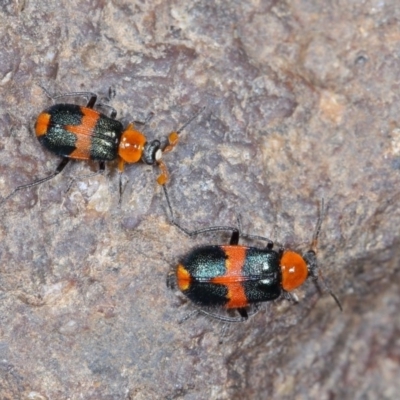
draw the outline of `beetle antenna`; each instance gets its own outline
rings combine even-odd
[[[167,205],[170,215],[171,222],[174,223],[174,216],[170,200],[167,190],[166,185],[162,185],[162,186],[165,196],[167,203]]]
[[[325,214],[324,198],[321,199],[320,211],[316,227],[313,236],[310,249],[316,253],[317,253],[318,240],[321,229],[323,219],[325,215]]]
[[[319,283],[320,281],[323,285],[325,290],[329,293],[336,303],[342,313],[343,309],[343,308],[339,300],[332,290],[330,288],[324,279],[320,270],[318,270],[318,277],[314,277],[315,280],[319,279]]]
[[[330,288],[324,279],[321,271],[318,267],[316,258],[318,241],[319,236],[321,229],[322,223],[325,213],[324,198],[321,199],[320,213],[315,230],[313,236],[309,252],[308,251],[309,257],[308,262],[310,274],[313,278],[315,282],[319,281],[327,292],[329,293],[334,300],[341,311],[343,311],[342,305],[337,297]]]
[[[198,115],[199,115],[204,111],[206,107],[204,105],[200,110],[191,117],[178,129],[177,129],[176,133],[179,134],[195,119],[196,119]]]

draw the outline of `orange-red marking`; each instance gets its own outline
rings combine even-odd
[[[38,117],[36,122],[35,129],[36,134],[38,137],[41,136],[45,135],[48,131],[51,115],[47,113],[41,113]]]
[[[190,273],[188,272],[182,264],[179,264],[177,268],[177,284],[180,290],[183,291],[187,290],[190,287],[191,279]]]
[[[134,129],[134,125],[130,124],[123,133],[119,144],[119,148],[118,153],[120,158],[119,163],[119,168],[122,172],[125,162],[130,163],[136,163],[141,159],[146,141],[145,136],[140,132]]]
[[[158,165],[161,171],[161,173],[158,177],[157,179],[157,183],[161,185],[165,185],[168,181],[169,180],[169,176],[167,168],[164,162],[160,161],[159,160]]]
[[[212,283],[217,284],[222,284],[226,286],[228,290],[227,299],[229,300],[225,307],[228,308],[241,308],[248,305],[248,301],[242,283],[245,279],[243,277],[243,268],[246,257],[246,248],[242,246],[221,246],[227,256],[226,263],[226,275],[216,277],[211,280]]]
[[[291,251],[285,251],[280,261],[282,274],[282,288],[287,291],[293,290],[302,285],[306,280],[308,276],[308,269],[307,265],[305,261],[301,255],[295,252]]]
[[[85,107],[81,107],[81,111],[83,115],[80,125],[69,125],[65,126],[66,130],[76,135],[77,139],[75,145],[76,149],[69,155],[70,158],[81,159],[90,159],[90,153],[92,137],[94,134],[94,129],[101,115],[97,111]]]
[[[171,132],[168,137],[168,145],[163,151],[163,153],[167,153],[171,151],[177,144],[179,140],[179,134],[176,132]]]

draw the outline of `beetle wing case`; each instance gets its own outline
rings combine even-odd
[[[178,288],[191,300],[195,303],[202,306],[222,306],[228,309],[236,309],[246,307],[254,303],[273,300],[281,295],[281,277],[279,263],[279,254],[273,250],[234,245],[229,246],[204,246],[196,248],[186,255],[176,269],[176,279]]]
[[[36,134],[40,143],[50,151],[57,155],[77,159],[88,159],[102,161],[110,161],[116,159],[118,155],[118,144],[123,131],[123,127],[121,123],[104,115],[93,109],[72,104],[56,104],[42,112],[37,119],[35,127]]]

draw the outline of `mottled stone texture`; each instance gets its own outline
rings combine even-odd
[[[301,302],[294,306],[283,300],[264,305],[260,313],[245,323],[227,326],[202,315],[177,323],[194,308],[165,286],[168,272],[195,243],[226,243],[227,234],[190,239],[169,224],[162,192],[155,182],[157,170],[140,164],[128,166],[122,178],[126,188],[119,205],[117,165],[110,164],[104,176],[84,177],[97,169],[94,163],[76,162],[68,166],[62,175],[38,188],[19,193],[0,210],[0,399],[395,399],[400,391],[399,248],[400,200],[400,9],[398,0],[332,1],[137,1],[129,0],[57,1],[13,0],[0,3],[0,197],[7,195],[15,186],[48,174],[60,161],[40,147],[31,129],[36,115],[51,103],[38,84],[55,93],[91,90],[107,98],[110,86],[117,94],[110,101],[124,123],[156,114],[144,129],[149,138],[163,138],[204,105],[207,109],[186,129],[177,148],[165,158],[171,173],[170,194],[179,222],[192,229],[218,224],[235,225],[240,213],[244,229],[298,250],[307,250],[316,221],[321,197],[329,204],[321,235],[319,258],[326,280],[344,304],[341,314],[331,297],[309,282],[296,292]]]

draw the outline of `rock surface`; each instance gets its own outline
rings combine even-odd
[[[40,147],[31,129],[37,114],[51,103],[39,85],[44,85],[50,92],[94,91],[106,100],[110,91],[117,94],[110,101],[122,122],[143,121],[152,111],[155,115],[144,129],[149,138],[164,138],[203,106],[207,109],[182,133],[180,146],[165,157],[171,176],[169,192],[179,223],[191,229],[214,225],[234,225],[240,213],[245,230],[298,250],[307,250],[317,218],[320,199],[324,198],[329,207],[321,230],[319,258],[324,277],[344,305],[342,314],[327,293],[321,293],[311,281],[296,291],[301,303],[292,305],[282,299],[266,305],[249,322],[227,326],[201,315],[179,323],[194,307],[165,286],[167,274],[183,254],[199,243],[226,243],[227,236],[215,234],[191,239],[169,224],[162,192],[155,182],[157,170],[142,164],[127,166],[123,178],[126,188],[119,204],[117,167],[109,163],[106,175],[84,176],[97,171],[95,163],[75,162],[62,175],[35,189],[22,191],[0,209],[0,398],[5,399],[336,399],[396,399],[400,390],[399,244],[400,152],[400,42],[398,1],[333,2],[315,1],[194,2],[150,1],[39,2],[24,0],[0,4],[0,127],[0,198],[8,194],[14,187],[48,174],[60,160]]]

